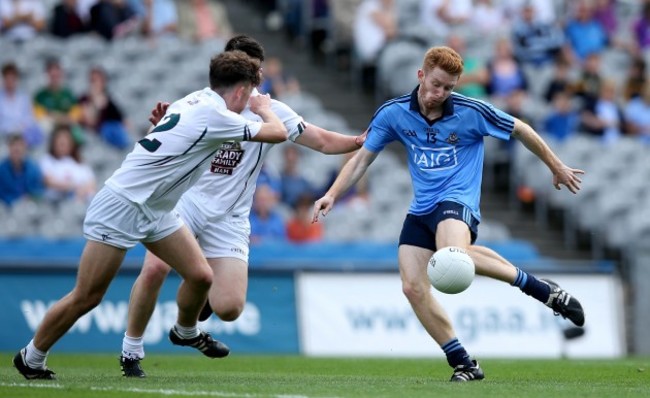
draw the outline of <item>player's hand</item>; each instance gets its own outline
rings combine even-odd
[[[269,94],[265,94],[263,95],[256,95],[250,97],[249,102],[250,110],[254,113],[258,114],[260,110],[266,109],[270,109],[271,105],[271,99]]]
[[[561,185],[565,185],[574,195],[580,190],[580,185],[582,181],[579,175],[586,173],[579,169],[574,169],[563,165],[558,171],[554,173],[553,178],[553,184],[557,190],[561,190]]]
[[[355,144],[360,147],[362,147],[365,141],[367,136],[368,130],[366,130],[360,135],[355,138]]]
[[[170,105],[170,103],[166,102],[158,102],[154,108],[152,110],[150,115],[148,119],[153,126],[157,125],[158,123],[162,118],[165,114]]]
[[[318,222],[319,214],[322,214],[323,217],[325,217],[333,207],[335,199],[331,195],[326,195],[316,201],[314,205],[312,223]]]

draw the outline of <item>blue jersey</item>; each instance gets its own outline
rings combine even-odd
[[[364,147],[375,154],[380,151],[389,143],[398,139],[406,148],[408,153],[408,165],[412,180],[414,194],[409,213],[416,215],[422,215],[430,213],[438,203],[445,200],[457,202],[468,207],[479,221],[481,213],[479,209],[484,153],[483,137],[488,135],[508,141],[514,128],[514,117],[485,102],[454,93],[444,102],[442,116],[434,121],[430,121],[420,113],[416,89],[409,95],[405,95],[388,101],[378,109],[372,120]]]

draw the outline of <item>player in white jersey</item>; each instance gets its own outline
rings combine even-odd
[[[250,231],[249,216],[257,179],[264,161],[273,144],[246,142],[226,142],[213,158],[210,166],[195,185],[183,195],[176,208],[186,224],[195,235],[214,273],[208,304],[202,313],[206,318],[214,311],[223,321],[235,321],[243,310],[246,299],[248,276],[249,235]],[[123,342],[121,365],[123,375],[129,377],[146,377],[139,361],[144,358],[143,337],[145,329],[154,309],[159,290],[170,270],[169,266],[148,252],[142,270],[133,287],[129,307],[128,325]],[[364,136],[348,136],[329,131],[305,122],[289,107],[281,102],[272,100],[272,109],[284,123],[291,141],[323,153],[336,154],[351,152],[359,148],[363,143]],[[263,47],[254,39],[242,35],[231,38],[224,51],[242,50],[254,58],[264,60]],[[156,122],[160,114],[164,113],[164,106],[159,103],[152,113],[152,122]],[[258,116],[246,109],[241,115],[251,120],[258,120]]]
[[[48,351],[73,325],[79,318],[99,304],[122,262],[127,250],[139,242],[176,269],[183,279],[177,298],[179,312],[176,324],[170,332],[170,339],[174,344],[195,347],[211,358],[227,355],[228,348],[197,328],[197,320],[212,281],[212,272],[193,236],[173,210],[179,198],[200,176],[211,159],[224,141],[259,140],[282,143],[286,138],[286,128],[271,110],[269,96],[258,96],[250,99],[250,110],[260,116],[263,121],[250,121],[239,115],[248,102],[251,92],[260,83],[260,63],[241,51],[219,54],[210,61],[210,88],[195,92],[171,105],[166,115],[147,137],[139,141],[120,167],[108,180],[89,206],[84,225],[84,235],[87,240],[80,262],[76,284],[73,290],[49,309],[29,344],[18,352],[13,361],[15,367],[27,379],[55,379],[54,373],[45,366]]]

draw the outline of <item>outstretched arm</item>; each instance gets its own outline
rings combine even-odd
[[[523,143],[527,149],[533,153],[548,166],[553,175],[553,184],[559,191],[561,185],[565,185],[574,195],[580,188],[581,180],[578,175],[584,174],[584,170],[570,168],[563,163],[532,127],[518,119],[515,118],[515,123],[512,135]]]
[[[352,152],[360,148],[364,143],[366,136],[366,132],[358,136],[349,136],[327,130],[309,123],[305,123],[306,127],[302,134],[294,142],[325,154],[340,154]]]
[[[362,147],[344,166],[333,184],[324,196],[315,202],[312,222],[317,222],[319,215],[326,216],[333,206],[335,201],[341,194],[345,192],[359,180],[364,174],[368,167],[378,155]]]

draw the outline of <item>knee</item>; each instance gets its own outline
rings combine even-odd
[[[206,266],[199,266],[191,273],[190,273],[186,279],[186,282],[198,288],[203,289],[209,289],[212,282],[213,276],[212,271],[209,266],[205,265]]]
[[[95,291],[82,291],[76,288],[71,295],[74,306],[80,314],[84,314],[90,311],[96,307],[100,304],[103,297],[103,292]]]
[[[430,293],[429,283],[416,283],[408,281],[403,281],[402,285],[402,289],[403,293],[407,298],[411,302],[421,302],[424,296]]]
[[[148,285],[162,285],[164,281],[170,270],[170,267],[161,261],[154,261],[156,262],[146,263],[141,272],[141,277],[144,283]]]
[[[244,308],[244,302],[230,302],[225,305],[217,306],[213,308],[216,315],[223,321],[230,322],[234,321],[239,318]]]

